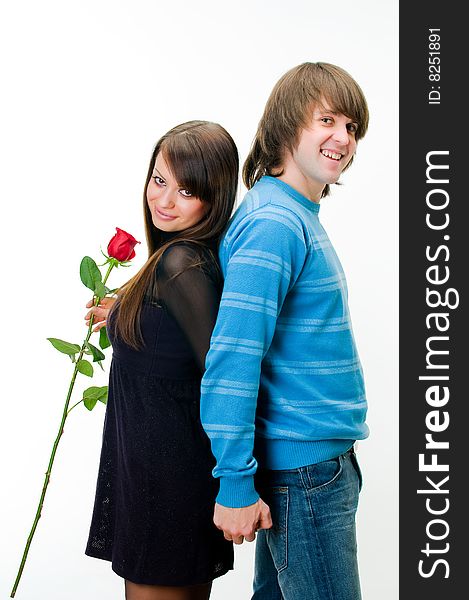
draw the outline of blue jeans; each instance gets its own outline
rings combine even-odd
[[[274,526],[268,530],[260,530],[257,534],[253,600],[360,600],[361,596],[358,570],[355,517],[362,480],[356,456],[353,449],[335,459],[291,470],[259,470],[256,476],[256,487],[264,501],[270,506]]]

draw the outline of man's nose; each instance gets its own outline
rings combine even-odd
[[[333,135],[333,139],[339,143],[345,145],[347,145],[349,141],[349,133],[346,126],[344,125],[337,125],[334,130]]]

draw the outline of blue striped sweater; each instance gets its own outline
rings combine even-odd
[[[368,431],[365,420],[367,406],[362,371],[353,336],[348,308],[346,282],[340,262],[318,217],[319,205],[309,200],[281,180],[266,175],[250,190],[232,218],[220,246],[219,256],[225,282],[217,320],[206,361],[206,370],[202,381],[201,418],[217,461],[213,474],[221,479],[217,502],[228,507],[249,506],[259,498],[254,486],[254,476],[257,466],[273,469],[289,469],[333,458],[348,450],[355,440],[367,437]]]

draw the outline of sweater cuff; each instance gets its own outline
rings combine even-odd
[[[257,502],[259,495],[255,489],[253,476],[248,476],[244,477],[220,477],[220,487],[216,502],[221,505],[230,508],[239,508],[249,506]]]

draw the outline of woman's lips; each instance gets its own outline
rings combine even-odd
[[[155,208],[155,212],[158,218],[161,218],[162,220],[169,221],[176,219],[176,217],[174,216],[172,216],[160,211],[158,208]]]

